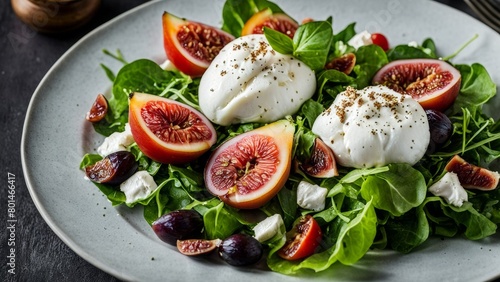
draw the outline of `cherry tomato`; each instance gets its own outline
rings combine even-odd
[[[310,215],[305,215],[298,220],[287,234],[287,240],[284,246],[278,251],[278,255],[284,259],[289,260],[298,260],[309,256],[313,254],[321,241],[322,233],[317,221]]]
[[[384,35],[380,33],[372,33],[371,36],[371,38],[373,42],[373,44],[375,44],[379,46],[385,51],[387,51],[389,48],[389,44],[388,40],[385,35]]]

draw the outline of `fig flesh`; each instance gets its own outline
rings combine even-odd
[[[311,176],[319,178],[328,178],[338,176],[338,172],[335,159],[333,152],[320,138],[316,138],[314,144],[312,153],[310,157],[299,165],[299,168],[306,173]]]
[[[208,240],[204,239],[187,239],[185,240],[179,240],[175,243],[178,249],[182,254],[189,256],[194,256],[208,254],[216,249],[220,243],[219,239]]]
[[[91,122],[98,122],[102,120],[106,116],[108,109],[108,102],[104,95],[102,94],[98,94],[90,110],[89,111],[86,115],[86,119]]]
[[[298,27],[298,23],[293,19],[287,15],[283,13],[273,13],[271,9],[265,9],[254,14],[251,18],[247,20],[242,30],[242,36],[252,34],[263,34],[264,27],[270,28],[285,34],[292,39]]]
[[[279,192],[287,180],[290,172],[292,147],[295,128],[293,124],[287,120],[281,120],[236,136],[220,145],[212,154],[205,168],[205,184],[210,193],[216,196],[229,205],[241,209],[252,209],[261,207]]]
[[[203,217],[195,210],[177,210],[168,213],[162,216],[152,223],[152,227],[156,235],[163,241],[172,245],[177,245],[177,240],[192,239],[196,239],[201,238],[204,227]]]
[[[465,188],[472,189],[487,191],[496,189],[498,186],[500,175],[498,172],[494,172],[487,169],[469,163],[459,156],[455,155],[448,163],[445,168],[447,172],[452,172],[456,173],[462,186]]]
[[[435,59],[408,59],[406,60],[398,60],[390,62],[381,68],[375,75],[372,81],[374,85],[382,84],[400,93],[409,95],[420,103],[423,108],[444,111],[452,105],[458,95],[460,88],[461,76],[459,71],[449,64],[443,61]]]
[[[195,109],[185,104],[158,96],[144,93],[130,93],[129,122],[132,134],[137,144],[143,153],[150,158],[160,163],[179,164],[187,163],[199,157],[207,151],[216,141],[216,133],[215,129],[209,120],[202,114]]]
[[[106,157],[92,165],[88,166],[84,168],[86,175],[91,181],[98,183],[113,185],[118,185],[120,184],[134,174],[138,170],[138,165],[133,154],[127,151],[117,151],[106,156]]]
[[[225,261],[229,264],[235,266],[242,266],[254,264],[258,262],[261,258],[263,254],[263,248],[261,244],[258,240],[251,236],[246,234],[233,234],[227,238],[222,241],[219,247],[219,256]]]
[[[329,62],[325,65],[325,69],[334,69],[338,71],[342,72],[348,75],[351,73],[356,63],[356,57],[354,53],[348,53],[338,57],[334,58]]]
[[[164,47],[167,57],[177,69],[188,75],[195,76],[201,76],[215,57],[225,45],[234,39],[233,36],[215,27],[177,17],[169,13],[165,12],[162,17],[164,41]]]

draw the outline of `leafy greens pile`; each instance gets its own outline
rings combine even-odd
[[[468,190],[469,201],[459,208],[448,204],[442,199],[427,192],[427,188],[444,174],[444,166],[453,155],[459,154],[470,163],[487,166],[500,157],[500,123],[483,113],[482,106],[496,94],[496,87],[484,67],[479,64],[466,65],[454,64],[462,76],[460,93],[454,105],[447,113],[453,124],[454,130],[451,139],[435,153],[425,156],[417,165],[395,164],[369,169],[340,169],[340,176],[323,180],[311,178],[301,173],[292,173],[287,183],[271,201],[257,211],[266,215],[281,214],[288,230],[300,215],[310,212],[322,227],[323,237],[320,251],[302,261],[285,261],[275,253],[286,242],[281,233],[264,243],[268,248],[267,264],[272,270],[291,275],[305,268],[321,271],[338,261],[347,265],[353,264],[372,248],[389,248],[406,254],[423,243],[432,235],[451,237],[461,235],[471,240],[478,240],[496,233],[500,220],[500,188],[489,192]],[[386,52],[376,45],[368,45],[355,49],[346,43],[356,34],[354,22],[338,32],[333,31],[331,18],[301,25],[293,40],[267,28],[265,34],[273,48],[280,52],[294,55],[315,70],[317,75],[317,91],[293,117],[296,128],[293,154],[295,158],[306,158],[310,153],[315,137],[310,129],[316,117],[333,102],[335,96],[349,86],[360,89],[369,85],[375,72],[390,61],[411,58],[439,58],[433,39],[427,39],[419,46],[398,45]],[[207,239],[225,238],[236,232],[252,233],[252,227],[256,224],[208,193],[204,187],[203,172],[206,156],[184,166],[157,163],[146,157],[134,143],[129,149],[139,162],[139,169],[148,171],[159,185],[149,198],[128,206],[143,205],[146,222],[150,223],[169,211],[180,209],[195,209],[203,215]],[[125,64],[116,75],[103,65],[107,75],[114,82],[106,119],[94,125],[95,130],[105,136],[123,129],[128,120],[128,94],[135,91],[159,95],[185,103],[199,109],[197,91],[199,80],[175,71],[165,71],[150,59],[140,59],[129,63],[119,54],[106,53]],[[245,21],[258,11],[267,8],[277,12],[283,12],[278,6],[265,0],[241,1],[227,0],[223,9],[223,29],[238,37]],[[296,187],[302,179],[328,189],[326,209],[318,212],[300,209],[296,202]],[[350,76],[335,70],[323,70],[326,61],[349,52],[356,53],[356,65]],[[257,123],[215,127],[218,134],[217,145],[237,135],[261,126]],[[96,184],[114,205],[125,204],[125,195],[114,187],[102,184]],[[84,167],[100,160],[101,156],[87,153],[80,165]]]

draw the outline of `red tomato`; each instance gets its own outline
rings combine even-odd
[[[301,218],[298,221],[291,230],[287,234],[287,240],[284,246],[278,251],[278,255],[284,259],[289,260],[298,260],[309,256],[313,254],[321,241],[322,233],[317,221],[310,215],[306,215]]]
[[[384,35],[380,33],[372,33],[371,36],[371,38],[373,42],[373,44],[375,44],[379,46],[385,51],[387,51],[389,48],[389,44],[388,40],[385,35]]]

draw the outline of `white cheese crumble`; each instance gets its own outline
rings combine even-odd
[[[238,38],[226,45],[213,60],[201,79],[199,89],[199,102],[201,110],[208,119],[217,124],[224,125],[252,122],[272,122],[295,113],[305,101],[314,95],[316,87],[316,80],[314,72],[304,63],[290,55],[281,54],[272,49],[265,36],[260,34],[258,35],[249,35]]]
[[[418,102],[407,95],[403,95],[384,86],[371,86],[361,90],[348,87],[346,91],[339,93],[330,107],[317,117],[311,130],[318,136],[333,150],[337,163],[345,167],[366,168],[382,166],[392,163],[405,163],[413,165],[421,159],[427,150],[430,138],[429,124],[425,111]]]
[[[132,135],[130,127],[127,122],[125,125],[125,130],[122,132],[113,132],[110,136],[106,137],[101,145],[97,149],[98,154],[104,157],[112,153],[119,151],[126,151],[128,146],[135,142],[135,141]]]
[[[465,189],[461,185],[458,177],[456,173],[451,172],[447,172],[442,178],[427,189],[435,196],[443,197],[447,203],[459,207],[463,206],[463,202],[468,201],[468,195]]]
[[[284,222],[280,214],[275,214],[272,216],[268,217],[260,222],[256,225],[255,225],[253,229],[254,233],[254,238],[260,242],[264,242],[272,238],[276,235],[282,233],[284,234],[285,230]]]
[[[365,46],[373,44],[373,42],[371,38],[371,33],[370,33],[366,30],[359,33],[358,33],[354,36],[348,41],[348,44],[357,49],[363,46]]]
[[[297,204],[301,207],[305,209],[316,211],[322,211],[325,207],[325,202],[328,191],[327,189],[311,183],[305,181],[301,181],[298,186],[297,191]]]
[[[152,176],[146,171],[142,170],[138,171],[126,180],[120,185],[120,190],[125,193],[126,199],[126,204],[131,204],[144,199],[148,197],[157,187],[157,185]]]

